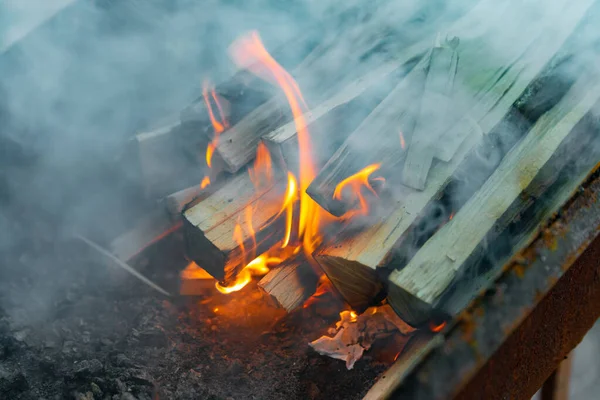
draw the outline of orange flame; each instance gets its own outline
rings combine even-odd
[[[282,243],[282,248],[287,247],[290,241],[292,229],[293,219],[293,210],[294,204],[297,199],[297,184],[295,176],[292,173],[288,172],[288,184],[284,201],[281,209],[277,216],[281,215],[282,212],[286,211],[286,223],[285,234],[284,239]]]
[[[201,182],[200,187],[202,189],[203,189],[210,185],[211,182],[209,176],[205,176]]]
[[[244,287],[251,281],[253,276],[257,276],[264,275],[269,272],[269,264],[279,264],[282,260],[276,257],[268,257],[265,253],[253,260],[244,267],[236,277],[235,282],[228,286],[222,286],[218,281],[215,285],[218,291],[224,294],[228,294],[240,290]]]
[[[433,321],[431,321],[429,325],[430,330],[435,333],[441,332],[444,329],[447,324],[447,323],[448,322],[444,321],[439,324],[437,324]]]
[[[351,189],[352,196],[358,200],[361,208],[356,212],[365,215],[367,214],[369,209],[366,201],[362,193],[361,188],[364,186],[375,195],[377,194],[369,182],[369,176],[374,172],[380,168],[381,164],[377,163],[378,164],[372,164],[364,168],[358,172],[341,181],[336,187],[334,191],[333,198],[338,200],[342,200],[342,194],[345,188]],[[376,179],[382,179],[381,177]]]
[[[204,101],[206,105],[210,120],[216,135],[223,132],[229,125],[226,119],[221,105],[219,101],[214,88],[209,81],[205,80],[203,84],[202,92]],[[222,121],[218,121],[215,116],[215,115],[211,101],[209,97],[209,90],[213,101],[218,109],[221,120]]]
[[[256,188],[260,187],[264,185],[269,185],[272,181],[273,178],[272,161],[270,154],[265,144],[262,142],[258,145],[255,159],[253,165],[253,167],[249,169],[249,176]]]
[[[404,151],[406,148],[406,142],[402,131],[399,132],[399,134],[401,147]]]
[[[307,255],[311,254],[318,241],[319,209],[316,203],[306,194],[306,190],[316,174],[311,154],[311,145],[303,110],[307,108],[301,92],[298,85],[291,75],[269,54],[262,42],[258,33],[254,31],[236,40],[230,48],[232,57],[238,66],[247,67],[258,76],[271,78],[282,89],[291,109],[296,127],[299,145],[300,161],[300,177],[299,181],[300,199],[300,208],[298,230],[299,237],[303,245],[303,249]]]

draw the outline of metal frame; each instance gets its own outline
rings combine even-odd
[[[466,309],[442,335],[439,345],[431,350],[406,378],[391,397],[402,399],[530,399],[563,360],[579,342],[600,316],[600,182],[599,165],[557,216],[538,236],[530,246],[512,258],[497,281]]]

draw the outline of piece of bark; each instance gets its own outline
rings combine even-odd
[[[480,141],[481,131],[485,136],[498,124],[544,65],[559,48],[584,15],[592,2],[577,4],[577,9],[572,9],[573,13],[551,15],[544,24],[562,27],[541,36],[516,63],[510,65],[517,70],[509,69],[503,72],[501,79],[497,80],[479,95],[477,104],[469,111],[469,115],[476,120],[481,129],[480,133],[473,131],[449,163],[437,163],[432,166],[424,192],[406,188],[397,194],[398,201],[379,214],[367,229],[359,233],[346,236],[348,232],[339,232],[334,243],[327,242],[315,252],[314,256],[341,293],[348,293],[345,287],[356,288],[377,286],[375,270],[379,267],[386,267],[412,227],[428,204],[432,203],[444,190],[461,163],[469,153],[473,153],[470,157],[479,158],[475,147]],[[372,295],[367,291],[361,291],[344,300],[351,302],[363,301]],[[468,47],[463,40],[462,50]],[[362,272],[347,272],[350,270],[361,270]],[[359,276],[363,280],[352,279]],[[496,94],[501,93],[500,99]]]
[[[188,257],[218,280],[228,284],[242,267],[254,258],[269,249],[284,237],[285,216],[275,219],[281,208],[286,187],[284,182],[276,182],[260,190],[256,190],[247,173],[243,172],[226,183],[210,196],[187,209],[183,212],[186,252]],[[248,227],[246,209],[252,207],[252,228]],[[241,227],[239,240],[243,243],[242,247],[234,237],[237,224]],[[251,229],[255,231],[255,238],[251,234]],[[269,228],[263,229],[267,224]]]
[[[375,107],[383,98],[389,90],[390,82],[394,80],[398,74],[404,75],[408,67],[404,61],[395,60],[384,64],[348,85],[327,100],[303,115],[306,125],[311,137],[311,147],[316,150],[312,153],[313,161],[318,167],[324,165],[331,155],[343,142],[346,138],[368,114],[371,107]],[[299,172],[299,147],[296,122],[292,120],[286,124],[263,136],[262,140],[269,150],[276,164],[283,171]]]
[[[576,84],[566,96],[549,112],[540,118],[524,139],[512,149],[492,175],[473,197],[419,250],[406,267],[401,270],[394,271],[389,278],[388,300],[399,315],[409,323],[417,325],[427,321],[434,309],[440,309],[439,300],[454,279],[461,273],[463,265],[496,222],[527,188],[575,126],[600,98],[600,85],[585,79],[585,85],[589,87],[589,91],[583,88],[583,82]]]
[[[303,256],[296,256],[285,261],[280,265],[265,275],[258,283],[258,287],[271,298],[274,304],[285,309],[290,312],[303,305],[305,301],[315,293],[319,278],[309,263],[305,260]]]
[[[451,41],[440,47],[434,47],[431,54],[424,90],[421,100],[420,110],[418,115],[414,133],[410,144],[408,148],[403,173],[403,183],[407,186],[420,190],[424,189],[426,179],[434,157],[437,142],[447,126],[448,120],[447,114],[451,109],[452,94],[458,63],[458,53],[456,49],[458,39],[454,38],[455,44]]]

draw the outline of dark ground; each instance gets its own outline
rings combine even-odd
[[[341,303],[330,293],[310,307],[289,315],[268,305],[254,286],[230,296],[218,295],[212,289],[209,296],[194,299],[164,298],[141,283],[102,262],[78,242],[65,240],[35,241],[37,250],[29,248],[2,254],[0,267],[0,398],[5,399],[298,399],[360,399],[397,354],[393,346],[401,341],[383,343],[387,351],[372,350],[348,372],[343,362],[318,355],[306,344],[322,336],[337,318]],[[153,257],[146,271],[176,270],[177,261],[161,250],[162,257]]]

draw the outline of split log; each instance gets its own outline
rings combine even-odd
[[[384,57],[374,57],[368,62],[363,62],[363,58],[369,58],[374,52],[374,41],[364,39],[367,33],[375,37],[381,35],[381,27],[375,23],[368,23],[369,33],[360,28],[358,44],[348,52],[346,40],[340,41],[337,34],[331,38],[332,43],[319,47],[310,62],[303,63],[291,72],[305,93],[309,95],[314,93],[318,95],[308,99],[315,103],[328,98],[362,75],[366,75],[366,71],[372,71],[380,68],[384,70],[393,65],[401,66],[423,54],[431,47],[433,36],[417,43],[402,43],[401,50],[393,53],[394,62],[385,61]],[[287,102],[282,95],[278,99],[274,98],[248,115],[248,121],[241,120],[239,126],[234,126],[223,134],[214,154],[223,160],[226,171],[234,173],[251,161],[262,136],[281,126],[292,119]],[[421,28],[429,35],[430,26]],[[331,65],[339,65],[339,68],[332,68]],[[420,10],[414,9],[417,15]]]
[[[218,280],[227,283],[234,277],[240,268],[262,253],[269,249],[284,237],[285,218],[274,218],[280,211],[286,187],[284,182],[276,182],[260,190],[256,190],[247,173],[244,172],[236,176],[219,188],[210,196],[187,209],[183,213],[186,248],[187,256]],[[246,208],[252,208],[252,213],[249,218],[246,213]],[[252,227],[247,221],[251,217]],[[268,230],[262,228],[268,225]],[[254,230],[255,236],[251,235]]]
[[[577,24],[589,6],[588,2],[580,5],[573,16],[564,12],[562,3],[551,9],[540,7],[538,19],[533,25],[529,15],[516,13],[519,7],[493,4],[482,1],[499,12],[483,12],[478,6],[448,30],[451,34],[461,38],[459,49],[460,66],[455,77],[454,109],[453,113],[454,121],[448,125],[454,127],[471,119],[481,126],[500,119],[545,63],[550,59]],[[337,185],[343,180],[369,165],[378,163],[382,166],[376,173],[390,182],[396,181],[399,175],[398,166],[403,164],[406,155],[398,135],[401,130],[407,143],[411,141],[414,116],[399,126],[399,114],[405,111],[399,104],[408,105],[414,103],[414,97],[403,97],[400,91],[395,90],[373,111],[374,117],[369,116],[338,150],[320,172],[307,191],[320,205],[332,214],[339,216],[351,209],[353,199],[334,200],[333,194]],[[515,42],[507,51],[496,54],[489,43]],[[513,20],[519,29],[509,31],[505,30],[505,20]],[[548,28],[556,21],[564,22],[560,29],[548,33]],[[446,145],[440,140],[437,144],[436,155]],[[444,133],[442,139],[453,138]],[[531,28],[526,35],[522,32]]]
[[[337,234],[337,243],[333,244],[327,243],[315,252],[314,256],[341,293],[346,293],[344,298],[351,306],[361,308],[372,301],[375,289],[382,283],[377,280],[376,268],[388,266],[413,224],[429,203],[442,194],[463,160],[471,153],[470,158],[480,159],[476,146],[480,141],[480,133],[487,135],[503,117],[546,63],[559,48],[584,15],[592,2],[580,3],[573,13],[561,14],[554,11],[554,15],[550,15],[544,25],[561,26],[539,38],[520,59],[505,70],[503,77],[486,89],[476,105],[468,112],[477,122],[480,129],[476,133],[466,118],[461,118],[458,123],[468,124],[464,129],[471,132],[465,141],[458,147],[458,151],[449,163],[435,163],[431,170],[424,191],[417,191],[406,187],[398,196],[401,200],[380,216],[377,222],[371,225],[361,233],[340,241],[339,239],[344,233]],[[354,279],[360,276],[362,280]]]
[[[299,255],[285,261],[279,266],[268,273],[259,281],[258,285],[271,299],[274,304],[285,309],[290,312],[303,305],[305,301],[315,293],[319,278],[307,260],[305,260],[303,256]]]
[[[407,186],[420,190],[424,189],[426,178],[434,158],[436,145],[448,122],[447,114],[450,110],[453,89],[458,63],[458,53],[456,49],[459,39],[455,38],[443,45],[433,48],[431,55],[423,94],[421,100],[420,110],[417,119],[414,135],[408,148],[403,174],[403,183]]]
[[[389,278],[388,300],[399,315],[409,323],[417,325],[427,321],[434,309],[440,309],[439,299],[461,272],[464,264],[497,221],[530,184],[575,126],[600,98],[600,84],[585,79],[574,87],[550,112],[541,117],[524,139],[506,156],[500,165],[484,185],[460,210],[451,221],[445,225],[422,247],[406,267],[401,270],[394,271]],[[589,91],[584,89],[584,85],[590,87]]]
[[[322,166],[347,137],[367,115],[370,109],[380,103],[389,90],[391,80],[398,79],[397,75],[403,76],[413,65],[411,61],[402,59],[386,63],[348,85],[326,101],[303,115],[307,128],[311,135],[311,145],[315,150],[312,155],[317,166]],[[284,171],[299,172],[299,161],[297,127],[295,121],[291,121],[262,137],[262,138],[277,166]]]

